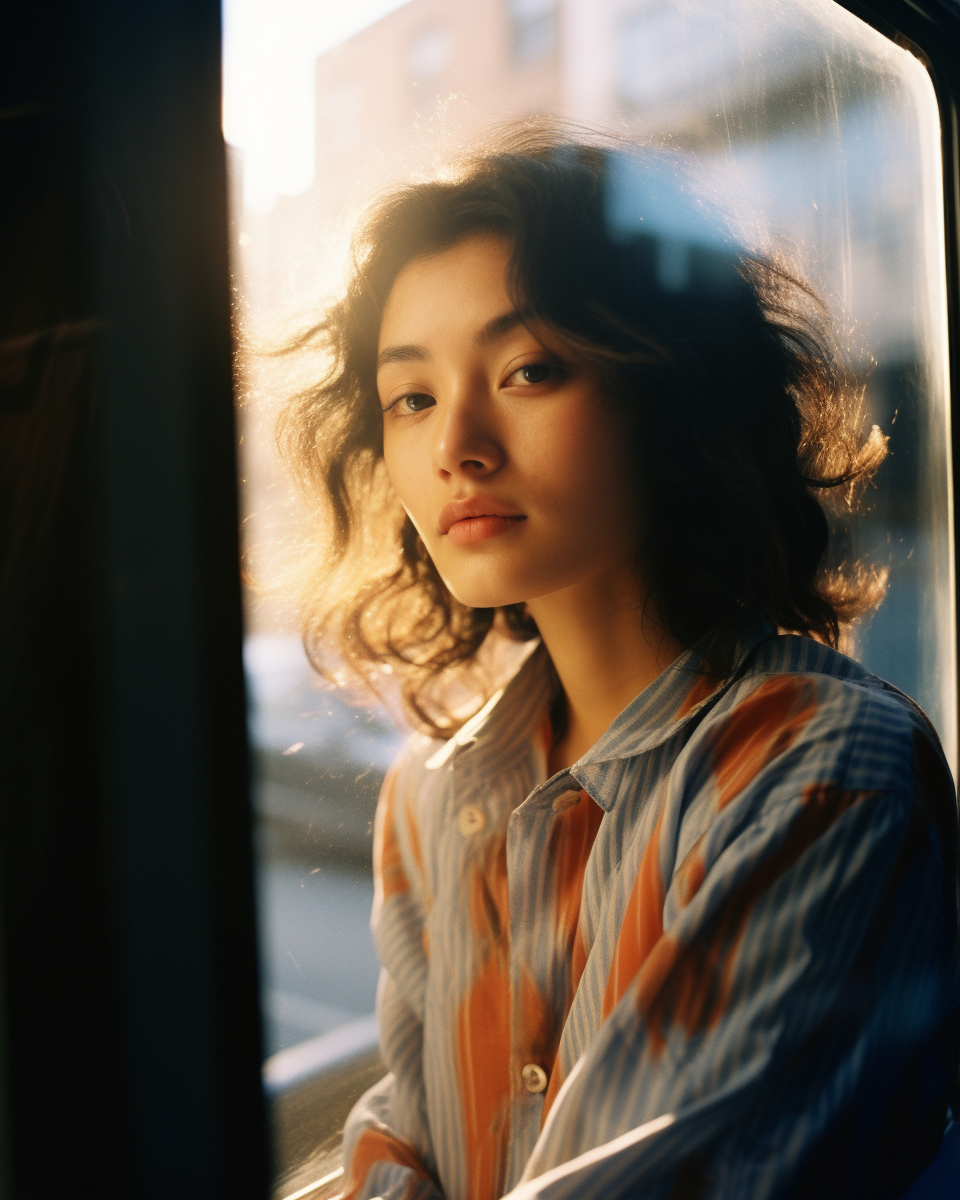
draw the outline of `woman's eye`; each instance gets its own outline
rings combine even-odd
[[[395,406],[399,413],[419,413],[435,404],[435,398],[425,393],[412,393],[400,397],[384,411],[388,411]]]
[[[531,363],[516,370],[510,377],[507,383],[526,384],[539,384],[558,377],[558,370],[555,365],[548,363]]]

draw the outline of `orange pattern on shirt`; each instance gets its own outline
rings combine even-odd
[[[733,798],[744,790],[768,764],[788,749],[818,709],[814,682],[807,677],[781,676],[765,681],[736,706],[711,737],[713,770],[718,790],[718,810],[722,810]]]
[[[478,976],[458,1008],[456,1033],[459,1076],[465,1123],[470,1200],[492,1200],[503,1193],[509,1132],[511,1082],[510,1057],[511,1038],[510,1003],[509,906],[505,836],[491,839],[478,859],[469,865],[470,875],[467,886],[471,921],[483,961]]]
[[[756,777],[760,771],[790,746],[816,711],[816,692],[810,679],[785,676],[765,681],[743,700],[712,737],[712,767],[717,786],[717,807],[719,812]],[[665,891],[659,865],[661,817],[657,820],[629,898],[608,977],[602,1011],[605,1020],[642,969],[652,982],[671,972],[680,949],[674,939],[663,937],[662,919]],[[689,904],[707,873],[699,840],[677,870],[681,904]],[[691,977],[682,993],[689,1013],[697,1006],[691,994],[701,992],[707,985]],[[640,991],[646,994],[651,984],[640,981]]]
[[[551,833],[548,854],[554,864],[555,936],[565,958],[570,958],[579,919],[585,868],[605,811],[582,789],[579,803],[564,811],[555,822]],[[573,983],[574,992],[580,976]]]
[[[697,893],[705,877],[706,867],[703,851],[703,844],[707,834],[703,834],[697,840],[675,872],[673,884],[681,907],[686,907]]]
[[[563,1017],[556,1029],[563,1027],[586,963],[587,951],[579,923],[584,878],[587,862],[605,811],[582,788],[579,803],[565,810],[554,823],[548,853],[554,866],[555,893],[554,926],[558,955],[570,963],[567,994],[564,999]],[[544,1121],[563,1081],[563,1075],[556,1057],[558,1038],[557,1034],[551,1041],[550,1050],[544,1051],[542,1064],[550,1077],[541,1117]],[[534,1054],[529,1061],[541,1061]]]
[[[705,673],[697,675],[687,695],[675,714],[674,720],[679,721],[715,692],[722,681],[715,676]]]
[[[662,816],[661,812],[647,846],[627,904],[607,980],[602,1009],[602,1018],[606,1019],[630,985],[663,934],[662,917],[665,894],[659,859]]]
[[[849,808],[870,798],[876,793],[863,791],[844,791],[834,786],[811,785],[804,793],[802,810],[781,844],[761,865],[757,871],[734,889],[701,937],[687,945],[668,935],[662,937],[643,965],[637,984],[637,1007],[647,1022],[653,1051],[662,1051],[670,1026],[681,1025],[690,1037],[715,1026],[725,1014],[733,966],[748,924],[758,901]]]
[[[413,1146],[399,1138],[377,1129],[367,1129],[360,1135],[351,1157],[345,1189],[338,1200],[352,1200],[360,1193],[373,1166],[379,1162],[388,1162],[411,1168],[421,1179],[430,1180],[430,1175]]]
[[[395,794],[396,770],[390,770],[384,782],[381,793],[383,805],[379,815],[374,844],[374,876],[382,888],[382,898],[384,902],[396,895],[408,892],[410,885],[404,870],[395,825]]]

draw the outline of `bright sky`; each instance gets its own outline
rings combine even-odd
[[[244,150],[244,207],[257,211],[268,211],[279,193],[295,195],[310,186],[314,171],[314,62],[318,56],[401,5],[405,0],[223,0],[224,52],[223,126],[226,140]]]

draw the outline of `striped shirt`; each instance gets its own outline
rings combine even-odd
[[[346,1196],[392,1200],[662,1197],[899,1196],[937,1151],[957,1062],[957,810],[952,780],[931,727],[915,704],[844,656],[806,638],[781,636],[758,622],[740,641],[733,673],[721,685],[705,674],[695,648],[682,656],[632,702],[579,762],[548,779],[546,723],[554,686],[544,648],[534,649],[505,688],[448,742],[415,737],[384,783],[376,825],[373,930],[383,969],[377,1001],[381,1046],[390,1074],[356,1103],[345,1128]]]

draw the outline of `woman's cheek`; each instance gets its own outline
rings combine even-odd
[[[389,482],[405,510],[420,531],[420,519],[416,511],[417,491],[411,483],[416,471],[412,469],[409,453],[404,454],[402,444],[398,445],[398,438],[385,430],[384,441],[384,463]]]
[[[562,508],[575,508],[591,498],[596,490],[603,490],[611,469],[617,470],[616,458],[610,453],[612,439],[598,437],[597,427],[582,410],[583,406],[574,407],[555,421],[537,423],[538,427],[530,430],[528,455],[530,466],[528,475],[554,496]]]

